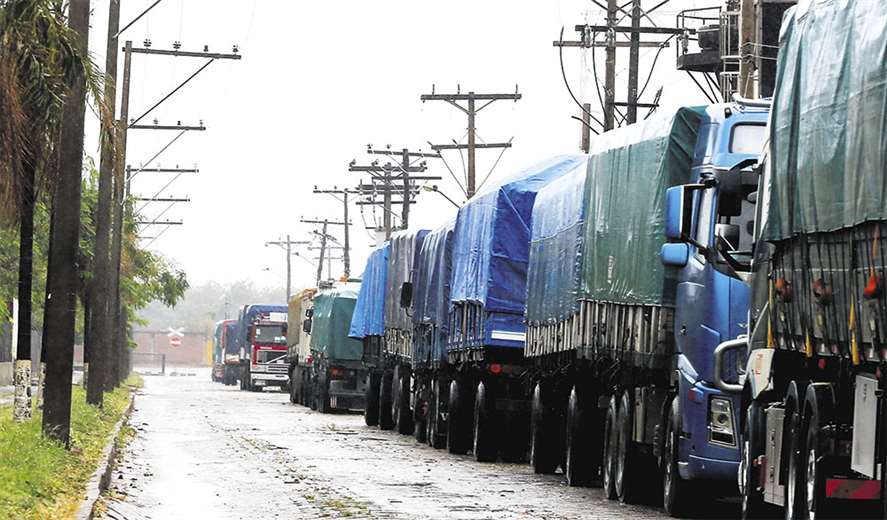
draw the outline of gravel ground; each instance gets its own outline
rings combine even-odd
[[[131,423],[137,432],[122,456],[113,479],[107,517],[116,520],[330,518],[552,519],[563,518],[610,519],[664,518],[664,514],[654,507],[622,505],[605,499],[599,488],[567,488],[561,476],[537,476],[526,464],[479,464],[469,456],[456,456],[418,444],[413,438],[364,426],[362,415],[324,415],[290,403],[284,393],[250,393],[210,382],[208,373],[196,377],[146,377],[145,388],[139,393]],[[737,513],[735,504],[716,503],[706,516],[731,517]]]

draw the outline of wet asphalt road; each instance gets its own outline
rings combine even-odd
[[[360,414],[323,415],[289,402],[286,394],[276,392],[250,393],[209,381],[208,371],[200,371],[196,377],[145,377],[145,387],[139,393],[131,423],[137,433],[122,456],[113,477],[107,517],[119,520],[358,518],[408,519],[559,518],[614,519],[666,518],[662,512],[652,507],[623,505],[606,500],[599,488],[567,488],[561,476],[536,476],[527,464],[479,464],[469,456],[456,456],[418,444],[412,437],[366,427]],[[710,512],[720,517],[733,517],[734,505],[720,505]]]

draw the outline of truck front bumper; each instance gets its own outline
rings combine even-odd
[[[690,455],[687,462],[679,463],[679,472],[682,478],[692,480],[698,479],[717,480],[736,482],[738,474],[739,462],[702,457]]]
[[[251,383],[257,386],[283,386],[287,384],[289,378],[286,374],[272,373],[263,373],[251,373],[250,376]]]

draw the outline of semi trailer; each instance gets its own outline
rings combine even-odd
[[[369,426],[380,425],[380,392],[382,369],[381,363],[385,333],[384,319],[385,315],[385,294],[387,279],[390,244],[386,242],[370,253],[361,279],[362,281],[349,331],[349,337],[361,341],[363,348],[363,362],[367,369],[365,385],[365,402],[364,413],[365,423]],[[386,411],[386,420],[383,424],[384,428],[391,429],[390,416]]]
[[[744,276],[729,267],[714,244],[725,239],[732,250],[747,245],[754,206],[745,198],[758,184],[746,167],[755,159],[764,139],[767,110],[750,104],[728,103],[660,112],[642,122],[600,135],[593,143],[586,168],[576,170],[539,191],[533,211],[527,287],[527,337],[525,353],[532,365],[528,373],[531,406],[530,461],[536,473],[552,473],[561,466],[570,485],[588,485],[600,477],[607,496],[628,502],[662,498],[666,511],[677,516],[699,499],[699,483],[704,481],[707,491],[733,488],[739,459],[737,423],[738,394],[716,388],[712,353],[722,340],[744,330],[749,298]],[[667,237],[674,237],[668,223],[683,203],[690,238],[678,244],[666,244]],[[675,199],[674,186],[698,187],[696,198]],[[738,357],[734,356],[730,381],[737,381]],[[732,188],[718,192],[716,187],[721,181]]]
[[[240,375],[240,364],[239,353],[236,341],[238,320],[225,320],[224,324],[221,331],[221,339],[220,339],[222,355],[222,381],[224,385],[231,386],[236,385]]]
[[[786,13],[782,28],[768,144],[762,159],[758,209],[751,266],[751,334],[722,343],[717,354],[749,349],[742,389],[742,457],[738,475],[744,519],[780,515],[785,518],[864,517],[887,518],[884,499],[887,465],[887,408],[884,397],[887,324],[887,303],[884,291],[887,250],[883,242],[887,229],[887,140],[887,60],[887,12],[869,2],[802,1]]]
[[[412,368],[414,385],[413,402],[415,413],[417,439],[424,439],[434,448],[446,447],[446,427],[449,386],[453,378],[453,370],[447,359],[446,345],[449,328],[449,307],[450,281],[452,270],[452,242],[455,219],[431,231],[425,237],[419,250],[412,283],[412,306],[413,336]]]
[[[309,376],[313,361],[313,357],[311,353],[310,336],[305,323],[313,312],[313,297],[317,292],[317,288],[307,288],[299,291],[289,299],[288,306],[287,361],[289,366],[290,382],[290,401],[295,404],[310,405],[313,398],[309,381]]]
[[[447,448],[452,453],[473,452],[477,461],[493,461],[499,458],[512,461],[524,460],[527,450],[529,409],[523,377],[527,365],[524,357],[526,288],[526,277],[533,203],[540,188],[574,171],[585,167],[586,156],[560,156],[512,174],[496,183],[490,183],[459,209],[453,230],[448,325],[445,347],[447,358],[446,374],[451,374],[447,408]]]
[[[212,361],[211,380],[214,382],[218,382],[222,381],[224,372],[223,357],[223,350],[221,341],[224,321],[219,321],[215,323],[212,339]]]
[[[310,334],[310,364],[306,384],[310,407],[325,414],[335,410],[364,410],[366,368],[363,362],[363,346],[361,342],[348,336],[361,283],[349,281],[320,285],[317,293],[313,295],[311,308],[306,311],[303,329]]]

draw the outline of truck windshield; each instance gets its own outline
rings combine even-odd
[[[255,328],[254,342],[258,344],[286,344],[286,333],[284,325],[257,325]]]
[[[730,153],[755,154],[760,154],[767,136],[766,126],[761,124],[736,124],[732,130],[730,145]]]

